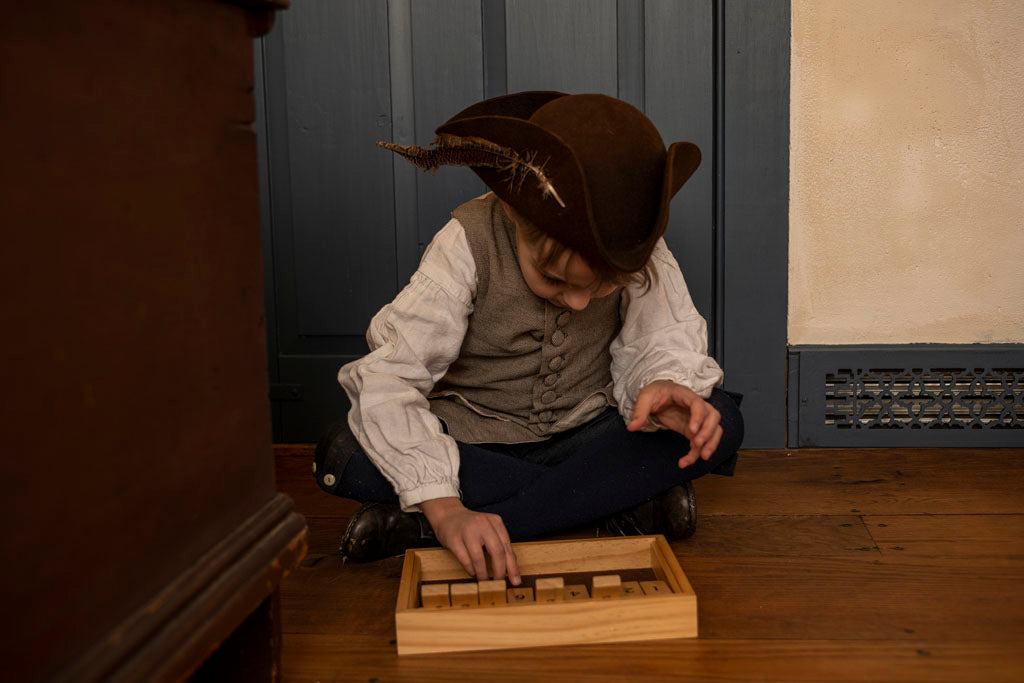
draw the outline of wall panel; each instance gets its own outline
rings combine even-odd
[[[379,305],[383,292],[394,290],[395,274],[391,159],[366,142],[390,134],[389,70],[386,5],[378,2],[334,3],[304,4],[301,11],[286,14],[279,28],[284,45],[287,122],[295,292],[295,324],[299,335],[362,335],[366,327],[362,323]]]
[[[614,0],[593,0],[583,3],[572,0],[506,0],[506,10],[508,91],[537,90],[555,90],[578,93],[603,93],[615,96],[617,92],[616,29],[616,4]]]
[[[268,319],[277,323],[271,342],[279,355],[269,363],[275,378],[276,439],[310,442],[348,409],[344,394],[333,380],[339,365],[366,352],[364,333],[372,315],[408,281],[426,244],[448,219],[451,209],[486,189],[470,170],[454,167],[426,174],[372,144],[379,139],[428,146],[438,125],[464,107],[483,98],[526,89],[598,92],[620,97],[647,112],[667,143],[692,140],[703,149],[703,165],[673,201],[666,240],[679,260],[697,308],[708,319],[712,353],[725,362],[728,388],[747,393],[748,445],[781,446],[784,440],[785,352],[785,214],[785,157],[788,81],[780,75],[788,63],[788,3],[780,0],[746,4],[724,0],[363,0],[345,3],[305,0],[292,9],[262,47],[266,124],[266,202],[270,304]],[[725,343],[726,333],[737,336],[734,347]]]

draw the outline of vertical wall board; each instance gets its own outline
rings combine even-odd
[[[788,354],[787,371],[787,435],[786,448],[793,448],[799,447],[800,439],[800,407],[801,403],[799,382],[801,374],[800,354],[790,349]]]
[[[481,4],[478,0],[418,0],[412,5],[413,31],[413,64],[412,81],[415,99],[415,136],[418,144],[425,145],[433,141],[435,129],[455,113],[484,98],[483,47]],[[463,167],[445,167],[434,173],[417,172],[417,232],[414,244],[419,255],[435,234],[450,218],[451,210],[471,198],[485,192],[486,188],[473,172]],[[406,281],[412,273],[403,273]]]
[[[262,270],[264,295],[268,377],[271,384],[279,382],[276,308],[275,301],[276,297],[273,238],[271,215],[271,191],[269,179],[268,132],[264,78],[263,37],[253,39],[254,69],[254,93],[255,117],[252,125],[257,137],[262,253]],[[271,403],[271,422],[274,435],[280,432],[280,412],[276,403]]]
[[[724,268],[724,360],[727,370],[727,387],[745,394],[743,405],[747,448],[780,448],[785,446],[787,323],[789,84],[789,0],[738,2],[722,0],[724,12],[723,78],[724,128],[723,181],[724,223],[720,227],[724,249],[720,267]]]
[[[288,47],[285,53],[289,137],[298,333],[302,335],[362,335],[372,314],[395,293],[395,249],[393,225],[392,159],[378,150],[371,141],[388,133],[390,119],[389,72],[386,5],[377,2],[333,3],[298,3],[279,28]]]
[[[483,58],[484,98],[491,98],[507,93],[507,62],[505,16],[506,15],[505,0],[481,0],[482,58]]]
[[[278,356],[294,349],[299,343],[294,258],[289,136],[287,124],[288,99],[285,78],[285,48],[281,26],[285,23],[284,13],[276,18],[277,29],[262,38],[262,59],[265,126],[257,131],[258,135],[265,133],[266,139],[263,143],[267,149],[265,185],[270,191],[268,206],[270,226],[264,229],[269,235],[272,257],[264,263],[274,270],[269,276],[275,289],[273,298],[266,299],[274,305],[273,315],[276,321],[276,341]],[[272,381],[280,381],[279,373],[277,378],[272,377]]]
[[[641,110],[645,109],[645,0],[617,0],[617,97],[631,104]]]
[[[391,0],[387,3],[388,23],[389,78],[391,110],[391,130],[387,140],[395,144],[406,145],[416,144],[416,113],[413,77],[413,24],[411,0]],[[394,291],[398,291],[408,277],[403,275],[414,271],[419,259],[416,212],[418,181],[418,170],[398,155],[377,147],[376,154],[390,159],[394,182],[393,191],[395,256],[396,265]],[[362,140],[368,146],[372,141]]]
[[[716,172],[713,153],[714,113],[713,13],[711,3],[667,0],[646,0],[646,70],[646,113],[658,128],[667,146],[676,141],[692,141],[702,150],[702,165],[673,200],[665,239],[680,265],[695,305],[708,322],[710,334],[714,327],[713,281],[712,274],[716,256],[713,238],[713,182]]]
[[[282,377],[288,378],[287,382],[301,387],[301,397],[297,400],[283,400],[278,402],[281,413],[282,430],[275,436],[275,441],[282,443],[316,442],[332,422],[347,415],[350,404],[344,391],[337,382],[338,369],[361,355],[282,356],[280,363]]]
[[[603,93],[613,96],[617,93],[616,21],[617,11],[615,0],[593,0],[583,3],[573,0],[506,0],[507,60],[508,92],[528,90],[555,90],[573,93]]]

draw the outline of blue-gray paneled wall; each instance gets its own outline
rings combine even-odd
[[[348,408],[335,376],[339,365],[366,352],[364,333],[371,316],[400,290],[415,268],[423,249],[456,205],[486,190],[469,169],[449,168],[427,175],[373,144],[379,138],[403,144],[429,144],[437,126],[459,110],[485,97],[532,89],[606,93],[629,101],[647,112],[667,142],[691,139],[704,151],[704,165],[675,199],[666,239],[681,264],[697,306],[718,336],[712,347],[721,358],[730,351],[720,315],[725,306],[726,262],[739,269],[749,254],[731,261],[724,252],[728,223],[723,179],[726,107],[735,108],[737,138],[773,130],[788,131],[788,84],[738,79],[726,100],[722,75],[733,58],[726,48],[725,21],[749,22],[735,29],[777,52],[768,60],[788,65],[788,3],[778,0],[751,4],[736,18],[726,12],[726,0],[371,0],[303,0],[279,16],[275,30],[256,44],[267,282],[270,362],[276,441],[311,441]],[[777,390],[743,405],[748,418],[748,445],[783,446],[785,430],[785,338],[760,338],[759,354],[778,361],[758,379],[744,366],[742,384],[729,381],[729,363],[758,366],[758,358],[726,359],[727,388],[748,392],[751,382]],[[785,218],[781,225],[745,228],[782,234],[782,263],[759,263],[757,267],[781,271],[781,290],[771,292],[778,305],[762,306],[729,301],[730,314],[744,319],[728,335],[757,335],[754,320],[774,315],[785,326]],[[759,188],[744,187],[735,197],[745,214],[758,211]],[[743,148],[729,164],[765,167]],[[768,123],[749,109],[777,99]],[[763,428],[758,417],[767,401],[779,403],[777,420],[767,410]],[[769,166],[783,159],[786,146],[770,150]],[[786,193],[772,185],[775,195],[762,201],[786,203]],[[767,35],[755,35],[767,17],[776,19]],[[784,135],[768,145],[789,144]]]

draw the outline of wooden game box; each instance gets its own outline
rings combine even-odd
[[[452,554],[443,548],[407,550],[405,557],[395,613],[398,655],[412,654],[694,637],[698,636],[696,595],[663,535],[517,543],[513,544],[524,586],[531,586],[540,577],[566,577],[568,582],[585,583],[585,576],[616,574],[627,580],[663,581],[672,592],[633,598],[594,599],[438,609],[422,607],[420,595],[423,584],[472,581]]]

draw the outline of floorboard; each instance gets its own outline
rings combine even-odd
[[[312,446],[277,446],[278,488],[292,496],[310,528],[310,550],[301,564],[282,584],[283,681],[618,680],[871,680],[1024,681],[1024,449],[744,451],[735,477],[707,477],[696,482],[700,515],[697,535],[672,546],[697,595],[700,635],[698,639],[399,657],[395,653],[394,604],[402,566],[401,557],[364,565],[342,562],[337,545],[356,504],[321,493],[311,475]]]
[[[980,515],[914,515],[865,517],[864,521],[881,554],[887,559],[915,557],[934,562],[955,562],[967,560],[987,566],[1021,566],[1024,562],[1024,515]]]
[[[679,640],[630,644],[574,646],[520,650],[513,654],[486,652],[384,658],[371,637],[352,638],[331,634],[305,634],[289,637],[284,658],[285,680],[298,682],[369,681],[449,682],[454,681],[809,681],[974,681],[1018,683],[1024,674],[1020,656],[1009,651],[1004,645],[979,641],[902,641],[772,640]],[[343,652],[345,657],[323,655],[330,652]]]
[[[808,449],[804,450],[747,452],[738,465],[736,477],[705,477],[697,482],[702,512],[706,514],[828,515],[967,514],[1024,514],[1024,458],[1020,449]]]

